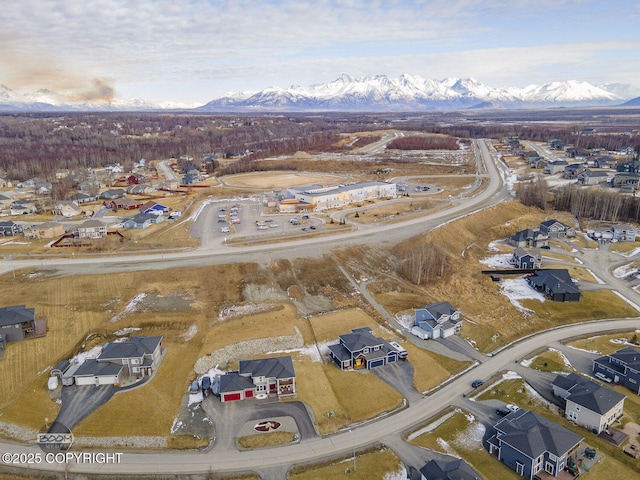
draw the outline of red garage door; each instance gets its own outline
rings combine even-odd
[[[245,398],[252,398],[254,393],[253,390],[245,390],[244,394],[245,396]]]
[[[227,394],[224,394],[223,399],[223,401],[227,402],[228,401],[236,401],[241,399],[241,394],[239,393],[231,393]]]

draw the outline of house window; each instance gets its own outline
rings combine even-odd
[[[369,353],[369,349],[370,348],[366,347],[363,349],[363,353],[365,354]]]
[[[517,461],[516,462],[516,469],[515,467],[516,472],[520,475],[524,475],[524,467],[525,467],[524,463]]]
[[[638,382],[634,379],[630,378],[628,379],[630,383],[636,384]]]
[[[139,359],[137,359],[133,358],[132,360],[131,358],[131,364],[135,365],[139,364]]]
[[[133,373],[139,373],[140,371],[140,367],[133,367],[132,370]]]
[[[570,411],[569,413],[568,411],[568,416],[570,420],[577,420],[577,415],[574,411]]]

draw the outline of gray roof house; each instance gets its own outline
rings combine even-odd
[[[569,164],[566,161],[562,160],[555,160],[557,161],[548,162],[546,166],[544,168],[544,173],[552,174],[552,175],[557,173],[564,172],[565,167]]]
[[[577,175],[577,179],[578,183],[585,185],[594,185],[598,184],[607,183],[609,176],[606,171],[586,169]]]
[[[350,333],[344,334],[339,336],[339,343],[329,346],[329,356],[342,370],[361,369],[368,369],[388,364],[397,361],[400,357],[401,351],[383,339],[373,335],[370,328],[366,327],[353,329]]]
[[[538,271],[534,274],[526,277],[527,282],[535,289],[542,292],[552,300],[564,302],[567,301],[579,301],[581,295],[578,287],[574,285],[569,273],[567,269],[550,269]]]
[[[517,247],[514,252],[511,261],[517,269],[529,269],[540,268],[541,264],[541,259],[540,254],[536,252],[532,252],[528,251],[521,247]]]
[[[636,229],[633,225],[627,224],[617,224],[613,226],[613,238],[617,241],[627,241],[632,242],[636,240]]]
[[[523,409],[519,409],[500,420],[495,426],[497,433],[488,439],[489,449],[490,454],[497,454],[498,459],[522,476],[532,480],[535,474],[543,471],[555,477],[563,471],[569,457],[576,452],[583,438],[569,430],[533,412]]]
[[[640,350],[630,347],[626,347],[611,354],[606,355],[593,360],[593,370],[595,374],[600,374],[613,381],[614,383],[623,385],[635,393],[640,395]]]
[[[83,238],[94,238],[92,239],[101,238],[107,235],[107,228],[106,224],[99,220],[91,219],[85,221],[77,226],[76,230],[78,237]]]
[[[565,410],[565,417],[577,424],[597,433],[604,431],[622,415],[625,397],[624,395],[604,387],[575,373],[572,373],[566,376],[558,375],[551,385],[555,396],[562,398],[566,401]]]
[[[459,311],[448,302],[437,302],[415,310],[414,324],[415,326],[411,332],[422,338],[445,338],[460,333],[462,322]],[[418,331],[413,332],[415,328],[422,330],[422,332]],[[426,335],[422,334],[424,331]]]
[[[463,460],[459,458],[452,458],[450,459],[435,459],[430,461],[421,468],[420,467],[421,480],[480,480],[482,477],[476,472]]]
[[[221,402],[237,401],[252,398],[265,398],[275,394],[279,399],[296,396],[295,370],[290,356],[283,356],[261,359],[240,361],[238,371],[227,373],[219,377],[219,390]]]
[[[47,323],[46,319],[35,319],[35,308],[28,308],[24,305],[18,305],[14,306],[0,307],[0,334],[4,339],[4,343],[8,343],[22,340],[26,338],[35,338],[46,334]]]
[[[96,385],[119,384],[124,376],[140,379],[151,376],[159,364],[162,354],[162,336],[137,336],[123,342],[112,342],[105,345],[100,355],[94,360],[87,360],[73,372],[73,379],[77,385]]]
[[[23,226],[12,221],[0,221],[0,236],[14,236],[18,234],[23,232]]]
[[[153,224],[156,224],[164,221],[164,217],[162,215],[158,215],[151,213],[141,213],[129,218],[123,222],[123,227],[130,229],[143,229],[147,228]]]
[[[518,232],[510,237],[507,242],[511,245],[517,247],[525,247],[540,248],[549,244],[549,235],[538,230],[527,229]]]
[[[553,219],[542,222],[540,225],[540,231],[546,234],[550,237],[573,237],[576,233],[574,228],[566,225],[554,219]]]

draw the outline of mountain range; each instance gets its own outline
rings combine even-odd
[[[326,111],[400,111],[423,110],[454,110],[480,108],[529,108],[611,106],[625,104],[632,107],[639,101],[640,89],[628,84],[611,83],[595,86],[588,83],[574,80],[522,87],[489,87],[474,79],[447,78],[443,80],[433,80],[414,75],[405,74],[395,78],[379,75],[357,78],[344,74],[332,82],[307,86],[291,86],[287,88],[271,87],[259,91],[229,92],[193,110],[204,112]],[[81,110],[133,110],[137,111],[148,110],[189,109],[174,103],[155,104],[144,100],[123,101],[115,99],[108,100],[75,101],[69,97],[45,89],[29,94],[20,94],[0,84],[0,111]]]

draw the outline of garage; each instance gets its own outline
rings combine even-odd
[[[385,364],[385,359],[383,358],[379,359],[378,359],[370,361],[368,365],[368,368],[374,368],[380,366],[384,366]]]
[[[253,398],[253,394],[254,394],[253,390],[245,390],[244,394],[245,398]]]
[[[237,401],[241,399],[241,393],[225,393],[227,394],[223,394],[222,399],[223,402],[232,401]]]

